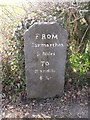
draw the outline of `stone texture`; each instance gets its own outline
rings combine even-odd
[[[28,31],[25,32],[24,37],[24,43],[25,61],[26,80],[27,84],[27,92],[28,98],[45,98],[52,97],[58,95],[62,95],[64,88],[64,83],[65,65],[66,57],[67,39],[68,35],[66,30],[61,26],[57,23],[55,22],[47,23],[49,22],[45,22],[41,23],[36,23],[30,27]]]

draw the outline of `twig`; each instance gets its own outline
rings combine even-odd
[[[82,35],[81,43],[79,47],[79,49],[82,45],[82,43],[88,30],[89,30],[89,26],[88,26],[83,36]],[[79,50],[78,49],[78,51],[79,51]]]
[[[80,17],[75,19],[71,22],[69,23],[73,23],[78,20],[82,18],[83,17]]]

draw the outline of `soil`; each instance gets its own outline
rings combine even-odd
[[[57,96],[53,98],[43,99],[37,99],[29,100],[25,98],[27,97],[23,97],[20,95],[14,100],[8,101],[10,100],[3,98],[2,103],[2,117],[5,118],[88,118],[88,87],[84,86],[81,90],[79,89],[75,90],[74,88],[70,88],[69,90],[65,91],[62,97],[59,97]]]

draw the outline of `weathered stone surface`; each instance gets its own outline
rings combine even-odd
[[[47,23],[49,22],[45,22],[43,23],[36,23],[32,26],[30,27],[28,31],[25,32],[24,39],[25,39],[24,43],[25,61],[26,80],[27,82],[27,90],[28,98],[43,98],[52,97],[56,95],[60,95],[63,93],[64,87],[64,83],[65,65],[66,57],[67,39],[68,35],[66,30],[61,26],[57,23],[55,22]]]

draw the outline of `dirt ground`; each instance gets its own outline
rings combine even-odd
[[[2,104],[2,111],[3,109],[2,116],[4,118],[88,118],[88,89],[87,87],[83,87],[82,89],[75,90],[72,88],[64,93],[62,97],[57,97],[48,99],[36,100],[37,99],[30,100],[22,99],[21,101],[21,96],[18,96],[16,100],[17,101],[8,101],[7,99],[3,99]]]

